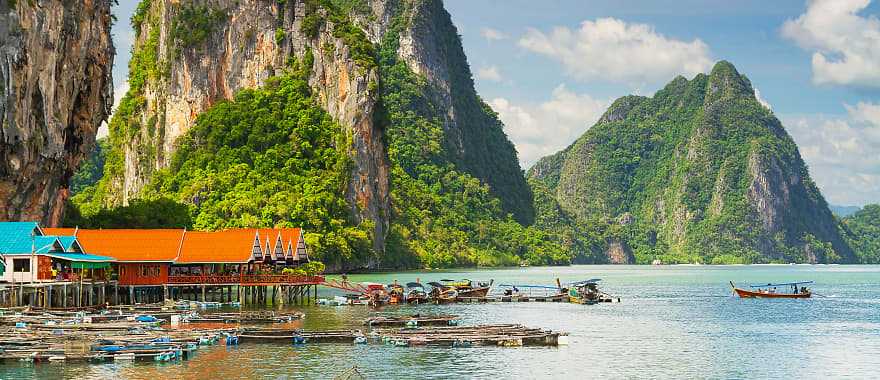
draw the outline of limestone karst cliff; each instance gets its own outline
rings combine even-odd
[[[373,251],[385,252],[392,223],[429,223],[428,231],[439,225],[421,216],[412,218],[414,210],[436,209],[435,213],[459,213],[469,223],[512,217],[527,225],[533,218],[531,194],[518,163],[515,150],[496,115],[476,94],[472,77],[457,31],[440,0],[320,0],[268,1],[202,0],[183,2],[171,0],[142,0],[132,20],[136,36],[130,67],[130,87],[110,125],[110,147],[102,179],[79,206],[85,214],[125,205],[143,196],[159,171],[168,169],[181,141],[197,124],[200,116],[243,90],[260,88],[289,69],[292,62],[308,65],[306,75],[315,101],[350,137],[351,168],[345,192],[354,224],[370,223]],[[410,207],[408,200],[426,198],[411,196],[415,188],[405,188],[411,179],[419,183],[419,190],[439,193],[435,204]],[[450,204],[463,204],[445,196],[469,198],[486,212],[454,211]],[[164,194],[186,204],[198,204],[198,200],[175,194]],[[421,250],[408,246],[397,251],[400,256],[414,256]],[[410,226],[407,233],[399,229],[397,237],[426,229]],[[424,155],[397,154],[414,151],[431,152]],[[465,253],[446,242],[447,249]],[[412,85],[415,93],[403,95]],[[395,242],[421,240],[412,237]],[[470,197],[473,191],[486,196]],[[446,238],[447,234],[426,233]]]
[[[109,113],[112,102],[111,68],[114,54],[110,33],[111,21],[110,0],[87,0],[72,2],[43,0],[39,1],[0,1],[0,220],[37,220],[47,225],[57,225],[62,217],[65,202],[69,196],[69,181],[80,163],[94,147],[96,132]]]

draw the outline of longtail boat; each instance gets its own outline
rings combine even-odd
[[[557,302],[568,300],[568,290],[561,285],[558,278],[555,285],[510,284],[499,284],[497,287],[503,290],[502,297],[508,297],[512,299],[520,297],[531,298],[541,298],[546,301]]]
[[[428,296],[423,285],[417,282],[407,282],[406,301],[407,303],[416,304],[424,303],[428,301]]]
[[[801,285],[812,284],[814,281],[806,281],[782,283],[772,283],[756,285],[750,285],[751,290],[739,288],[730,280],[730,284],[735,294],[742,298],[810,298],[812,294],[810,289]],[[777,287],[791,287],[791,292],[778,292]]]
[[[608,294],[603,292],[598,289],[598,283],[602,279],[590,279],[569,284],[569,299],[571,303],[591,305],[604,302],[612,302],[613,298]]]
[[[458,292],[457,297],[485,297],[489,292],[494,281],[492,280],[488,283],[477,282],[476,285],[472,280],[465,279],[458,281],[446,279],[441,280],[441,281],[445,287],[453,288]]]
[[[388,303],[393,304],[401,304],[406,302],[405,290],[403,286],[396,283],[396,282],[387,286],[388,291],[389,299]]]
[[[431,285],[432,289],[428,296],[431,301],[437,304],[447,304],[454,303],[458,295],[456,288],[444,285],[437,282],[430,282],[429,285]]]

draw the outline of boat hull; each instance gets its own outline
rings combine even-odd
[[[476,288],[461,290],[463,289],[458,289],[458,297],[486,297],[491,287],[480,287]]]
[[[755,292],[743,289],[738,288],[734,288],[734,292],[741,298],[811,298],[811,293],[800,293],[796,294],[790,293],[769,293]]]

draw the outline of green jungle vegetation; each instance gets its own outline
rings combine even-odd
[[[715,66],[710,75],[699,74],[691,81],[678,77],[651,98],[628,96],[616,101],[597,124],[564,151],[541,160],[530,172],[534,193],[550,195],[535,197],[538,211],[559,209],[569,216],[545,219],[538,222],[569,233],[582,246],[595,248],[615,240],[627,242],[638,263],[650,263],[657,258],[666,264],[698,262],[716,264],[808,261],[805,245],[823,262],[838,262],[842,257],[828,241],[821,241],[812,233],[821,222],[834,227],[835,222],[825,203],[799,155],[795,144],[769,110],[758,104],[748,79],[738,74],[732,65],[722,61]],[[796,176],[801,182],[790,186],[793,208],[786,213],[783,229],[773,236],[766,236],[760,218],[754,214],[748,195],[752,164],[779,170],[779,177],[770,172],[771,181]]]
[[[70,188],[71,193],[76,194],[97,183],[102,178],[107,153],[110,149],[108,138],[101,138],[96,140],[93,150],[86,159],[82,162],[74,175],[71,179]]]
[[[668,262],[736,263],[803,260],[803,244],[828,261],[837,261],[836,248],[796,226],[768,239],[775,245],[775,258],[769,259],[754,247],[767,239],[749,213],[744,195],[748,157],[757,153],[785,164],[783,170],[804,175],[805,198],[825,204],[809,177],[793,143],[772,115],[753,99],[748,81],[723,64],[712,75],[736,80],[716,94],[706,95],[710,77],[702,74],[690,81],[679,77],[652,98],[623,97],[605,115],[618,112],[627,116],[597,125],[564,151],[545,158],[530,170],[528,183],[518,167],[516,153],[495,113],[474,92],[472,79],[455,29],[437,37],[444,50],[456,57],[450,72],[459,125],[465,125],[462,136],[449,136],[443,125],[444,109],[431,85],[396,57],[400,33],[407,24],[411,1],[394,17],[385,38],[375,47],[347,16],[353,12],[367,13],[363,0],[308,0],[301,31],[312,36],[332,22],[332,34],[346,43],[362,70],[378,70],[380,81],[369,85],[380,101],[374,120],[384,126],[390,163],[392,208],[391,225],[379,266],[389,268],[564,264],[609,262],[605,252],[612,241],[624,242],[639,264],[658,259]],[[130,88],[110,122],[110,136],[74,177],[75,190],[64,225],[88,228],[148,228],[181,227],[210,230],[232,227],[303,226],[314,255],[327,263],[365,263],[374,257],[370,222],[355,224],[344,195],[351,168],[350,137],[317,104],[308,85],[312,63],[311,51],[261,88],[240,91],[233,100],[218,103],[198,117],[194,127],[180,138],[168,168],[154,173],[145,189],[125,207],[109,202],[122,179],[124,147],[143,135],[156,136],[157,116],[144,116],[146,104],[143,87],[165,76],[167,64],[159,59],[159,21],[147,1],[143,0],[131,21],[138,34],[145,22],[148,35],[133,53],[130,65]],[[877,262],[878,220],[866,211],[843,221],[840,227],[865,262]],[[209,36],[187,34],[196,24],[213,28],[226,17],[209,8],[191,7],[175,19],[176,47],[201,43]],[[698,214],[684,225],[685,234],[676,234],[675,207]],[[138,162],[153,160],[156,147],[139,142]],[[560,196],[560,184],[580,189],[572,197]],[[460,157],[453,140],[462,140],[471,156]],[[696,149],[696,161],[682,158],[689,149]],[[703,107],[710,100],[717,105],[710,113]],[[287,37],[275,32],[279,44]],[[719,128],[736,122],[739,128]]]
[[[876,204],[870,204],[853,214],[842,219],[841,224],[842,229],[849,244],[856,253],[861,263],[866,264],[875,264],[880,263],[880,205]]]
[[[314,101],[307,82],[313,62],[310,52],[301,62],[294,62],[284,74],[270,79],[263,88],[240,91],[232,101],[218,103],[198,117],[194,127],[179,139],[169,167],[154,173],[146,189],[126,206],[108,207],[105,200],[112,182],[104,179],[74,195],[64,224],[95,228],[128,227],[184,227],[208,230],[237,227],[300,226],[307,230],[306,239],[316,257],[326,262],[366,262],[372,254],[369,222],[354,225],[344,195],[351,165],[350,138]],[[364,70],[375,66],[382,78],[378,87],[381,109],[376,121],[385,123],[392,176],[393,216],[385,254],[380,259],[383,267],[435,267],[570,263],[569,252],[540,229],[519,224],[485,183],[459,169],[440,121],[441,109],[431,101],[430,86],[396,57],[398,33],[406,19],[401,15],[396,16],[394,29],[378,47],[367,42],[365,34],[349,21],[343,10],[358,9],[355,2],[308,1],[309,7],[323,7],[327,13],[309,9],[309,17],[328,17],[314,20],[319,29],[331,21],[334,36],[355,47],[351,53]],[[110,124],[111,136],[104,172],[105,178],[121,178],[123,147],[145,128],[155,128],[153,119],[141,126],[140,116],[144,111],[143,85],[164,75],[158,53],[158,22],[148,7],[137,11],[132,24],[150,23],[147,41],[134,52],[130,67],[132,84]],[[481,101],[474,108],[480,111],[474,122],[491,122],[487,145],[505,147],[524,184],[512,145],[506,138],[496,115]],[[187,31],[186,20],[203,24],[222,18],[201,7],[193,7],[186,17],[175,17],[175,30]],[[459,84],[473,86],[468,69],[462,68],[468,82]]]
[[[494,196],[487,185],[458,167],[450,150],[440,117],[443,111],[431,100],[431,88],[422,77],[417,76],[397,56],[400,29],[405,21],[404,15],[397,15],[379,50],[380,95],[384,111],[380,115],[380,121],[385,124],[391,168],[392,222],[390,235],[387,242],[385,263],[394,266],[418,266],[431,267],[513,265],[523,262],[534,264],[562,264],[571,262],[569,253],[543,231],[535,227],[524,227],[504,211],[500,200]],[[501,132],[494,136],[504,141],[487,140],[487,144],[511,144]],[[494,122],[500,132],[500,122]],[[498,118],[492,112],[489,117]]]

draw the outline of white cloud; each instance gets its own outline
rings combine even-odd
[[[754,93],[757,101],[761,104],[768,109],[772,110],[772,107],[769,102],[768,102],[763,98],[762,97],[760,92],[756,86],[754,89]]]
[[[111,112],[111,115],[108,116],[107,121],[111,120],[113,115],[118,107],[122,98],[128,91],[130,87],[127,80],[115,88],[114,89],[114,100]],[[106,121],[99,128],[97,132],[97,138],[105,137],[109,135],[109,128]]]
[[[613,18],[601,18],[594,21],[584,21],[576,31],[565,27],[557,27],[548,33],[531,28],[519,41],[520,46],[530,51],[545,55],[561,63],[568,75],[582,81],[599,80],[606,80],[636,85],[657,81],[667,81],[679,73],[689,76],[708,71],[711,67],[712,63],[708,46],[702,41],[698,39],[688,42],[672,39],[656,32],[652,26],[645,24],[629,23]]]
[[[498,82],[502,81],[502,76],[497,66],[493,65],[492,66],[484,67],[479,68],[477,74],[477,78],[480,79]]]
[[[794,41],[805,50],[812,51],[813,83],[880,87],[880,20],[875,16],[862,17],[857,14],[866,8],[872,0],[813,0],[809,4],[805,13],[793,20],[786,21],[780,30],[783,36]]]
[[[610,104],[610,100],[595,99],[586,94],[578,94],[569,90],[563,85],[559,85],[553,91],[550,99],[538,105],[516,105],[504,98],[493,98],[489,103],[505,124],[505,131],[516,147],[523,167],[529,167],[541,157],[555,153],[570,144],[594,124]]]
[[[492,28],[485,27],[481,29],[480,34],[489,42],[497,41],[502,40],[507,38],[507,35],[500,31]]]
[[[849,115],[838,117],[830,117],[817,115],[782,117],[787,129],[797,143],[804,159],[810,167],[811,176],[818,185],[829,202],[835,204],[863,204],[880,202],[880,103],[859,103],[855,106],[845,105]]]

